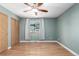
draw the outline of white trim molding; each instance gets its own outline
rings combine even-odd
[[[58,42],[56,41],[20,41],[21,43],[24,42]]]
[[[8,47],[8,49],[11,49],[11,47]]]
[[[57,43],[70,52],[74,55],[77,56],[79,56],[79,54],[78,54],[64,45],[61,43],[57,41]]]

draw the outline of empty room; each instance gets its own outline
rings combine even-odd
[[[79,45],[78,47],[79,41],[79,3],[0,3],[0,56],[78,56],[79,54]]]

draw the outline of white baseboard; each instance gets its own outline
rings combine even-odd
[[[56,41],[19,41],[22,42],[58,42]]]
[[[79,56],[77,53],[67,47],[61,43],[57,41],[57,43],[63,47],[74,55],[77,56]]]
[[[8,49],[11,49],[11,47],[8,47]]]

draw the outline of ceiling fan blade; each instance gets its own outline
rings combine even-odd
[[[32,4],[36,4],[38,3],[34,3]]]
[[[33,10],[31,9],[30,10],[26,10],[23,12],[27,12]]]
[[[44,12],[48,12],[48,10],[42,9],[37,9],[40,11]]]
[[[28,6],[32,7],[34,6],[32,6],[28,3],[23,3]]]
[[[42,3],[37,3],[38,7],[37,5],[38,8],[40,6],[44,4]]]
[[[40,7],[43,3],[34,3],[32,4],[36,7]]]
[[[27,10],[23,12],[28,12],[30,10]]]

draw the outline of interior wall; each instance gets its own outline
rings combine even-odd
[[[43,40],[50,40],[48,41],[52,40],[56,40],[57,38],[57,33],[56,35],[57,30],[56,32],[57,28],[56,30],[57,26],[56,23],[56,19],[50,18],[42,18],[44,19],[44,23],[45,33],[45,39]],[[25,26],[26,20],[25,19],[21,19],[20,22],[20,41],[24,41],[25,39]],[[32,19],[33,19],[33,18],[32,17]]]
[[[17,16],[13,13],[0,5],[0,12],[4,13],[4,14],[8,15],[8,47],[11,47],[11,17],[15,18],[15,19],[19,20],[19,17]]]
[[[67,11],[61,16],[57,19],[58,23],[58,41],[62,43],[69,48],[78,54],[79,54],[79,44],[78,46],[79,42],[79,4],[75,4],[74,6]]]
[[[44,22],[45,30],[45,40],[56,40],[57,39],[56,28],[57,28],[56,23],[56,19],[50,18],[44,18]]]
[[[25,26],[26,20],[22,18],[20,20],[20,41],[24,41],[25,39]]]

